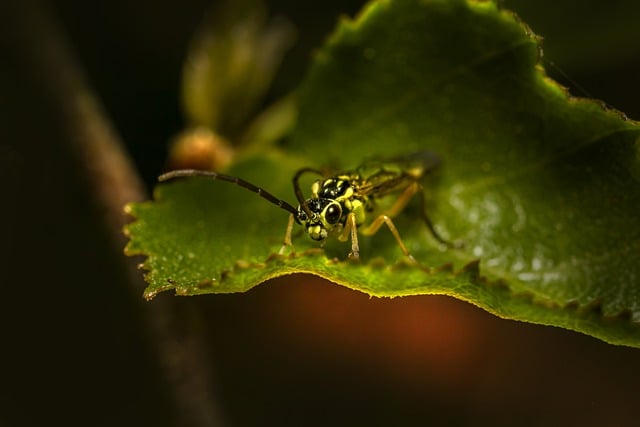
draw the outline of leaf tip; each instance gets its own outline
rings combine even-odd
[[[159,292],[160,291],[156,291],[148,290],[148,289],[143,292],[143,297],[146,301],[150,301],[155,298],[155,297]]]
[[[128,215],[132,215],[133,216],[134,209],[133,207],[134,203],[128,203],[123,206],[123,212]]]

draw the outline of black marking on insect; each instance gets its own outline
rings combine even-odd
[[[367,161],[354,170],[331,175],[326,175],[319,170],[311,168],[300,169],[293,177],[294,192],[299,204],[297,208],[259,187],[240,178],[215,172],[189,169],[171,171],[160,176],[159,181],[163,182],[179,178],[196,176],[233,183],[254,192],[280,208],[289,212],[290,216],[281,253],[288,247],[292,247],[291,237],[294,222],[301,224],[311,239],[322,242],[332,235],[337,236],[340,241],[351,240],[350,258],[359,259],[358,231],[364,235],[374,235],[383,224],[388,227],[404,254],[413,261],[415,261],[403,242],[392,220],[397,214],[401,212],[414,195],[418,195],[421,207],[420,214],[422,219],[435,239],[444,244],[449,245],[436,231],[426,212],[424,192],[420,181],[423,176],[439,166],[440,160],[433,152],[424,151],[382,161]],[[376,210],[376,200],[393,193],[400,193],[395,202],[389,209],[376,214],[373,220],[367,223],[367,217]],[[312,184],[310,198],[305,198],[299,183],[301,176],[309,173],[315,174],[321,177]]]

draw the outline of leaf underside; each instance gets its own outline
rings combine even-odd
[[[439,233],[449,240],[463,242],[462,249],[443,249],[420,220],[417,201],[412,202],[394,221],[405,244],[421,265],[409,264],[385,226],[372,237],[360,237],[361,261],[346,260],[350,244],[332,241],[322,248],[302,234],[294,234],[294,250],[278,256],[289,213],[232,184],[194,179],[157,186],[154,201],[128,206],[136,221],[126,227],[130,240],[126,253],[146,255],[147,299],[170,288],[183,295],[245,291],[270,278],[295,273],[310,273],[377,297],[443,293],[468,301],[502,317],[569,328],[618,344],[640,347],[640,147],[640,126],[594,101],[574,98],[543,74],[537,38],[513,14],[499,9],[493,2],[454,0],[373,1],[355,20],[343,20],[317,57],[299,93],[300,110],[297,128],[282,150],[240,159],[229,173],[248,179],[292,203],[291,177],[300,166],[354,168],[367,157],[387,157],[428,149],[443,159],[441,167],[423,182],[429,214]]]

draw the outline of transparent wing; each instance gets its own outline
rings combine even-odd
[[[440,158],[434,153],[430,151],[421,151],[383,160],[374,159],[365,162],[356,170],[356,174],[360,177],[362,181],[358,189],[361,194],[380,197],[395,191],[403,189],[410,184],[418,180],[441,164]]]

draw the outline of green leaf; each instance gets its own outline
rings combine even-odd
[[[490,2],[455,0],[400,0],[372,2],[355,21],[344,20],[320,52],[300,93],[300,109],[297,129],[284,153],[246,157],[230,171],[292,202],[291,177],[300,166],[337,165],[351,169],[370,156],[390,156],[429,149],[441,156],[443,164],[437,174],[424,182],[431,219],[443,237],[464,242],[464,248],[442,250],[419,219],[416,202],[393,220],[419,267],[409,264],[386,228],[371,237],[361,237],[361,262],[347,262],[348,244],[332,241],[321,251],[305,236],[294,236],[295,252],[278,257],[288,213],[232,184],[193,179],[157,187],[154,202],[132,205],[129,209],[138,220],[129,226],[129,254],[147,254],[147,298],[170,288],[183,295],[244,291],[272,277],[299,272],[310,273],[375,296],[446,294],[468,301],[502,317],[569,328],[615,343],[640,347],[640,156],[640,126],[592,101],[573,98],[546,77],[538,62],[540,55],[537,39],[517,18]]]

